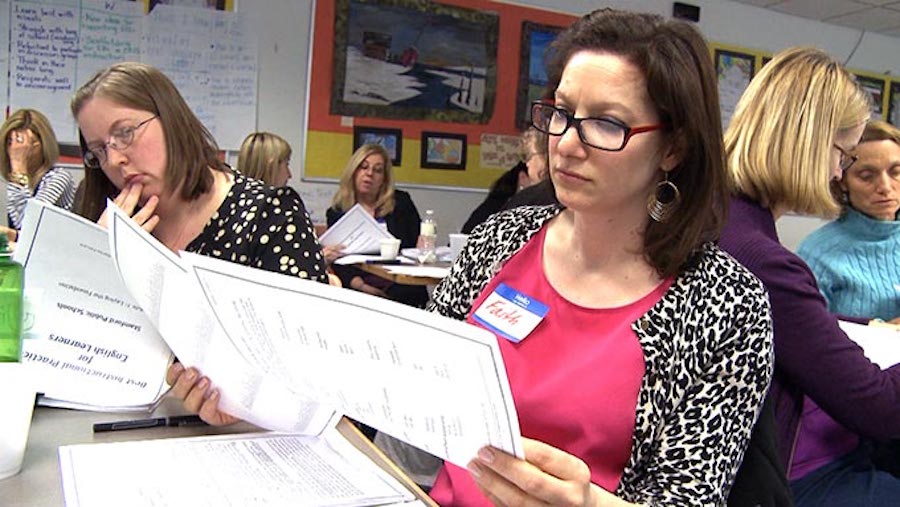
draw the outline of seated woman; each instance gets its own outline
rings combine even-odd
[[[900,222],[897,217],[900,206],[900,130],[884,121],[873,121],[866,126],[859,144],[851,154],[857,159],[844,173],[837,185],[842,196],[842,214],[838,219],[811,233],[800,245],[797,254],[806,261],[816,278],[819,288],[832,312],[850,316],[888,320],[900,323],[900,259]]]
[[[793,48],[777,54],[753,80],[738,103],[725,137],[726,154],[735,195],[719,245],[762,279],[769,293],[774,323],[775,373],[770,396],[774,402],[780,458],[788,471],[797,505],[895,505],[900,495],[900,480],[874,467],[866,440],[900,439],[900,364],[884,371],[872,363],[839,327],[837,318],[829,310],[807,265],[779,243],[774,221],[787,212],[831,217],[841,209],[829,186],[855,163],[850,153],[858,143],[869,115],[869,100],[849,72],[827,54],[811,48]]]
[[[391,234],[401,240],[401,248],[415,248],[419,232],[420,216],[409,194],[394,187],[393,170],[389,154],[382,146],[375,144],[365,144],[356,150],[349,160],[342,174],[338,189],[326,214],[327,226],[331,226],[341,218],[346,211],[358,204],[379,222],[384,224]],[[393,284],[388,281],[350,266],[332,266],[345,287],[384,297],[416,307],[424,307],[428,297],[425,287]]]
[[[74,202],[75,188],[74,180],[66,170],[55,166],[59,156],[59,148],[56,137],[48,119],[41,112],[31,109],[19,109],[10,115],[0,128],[0,137],[5,141],[0,148],[0,175],[7,180],[7,213],[9,227],[14,230],[9,232],[12,241],[16,239],[16,232],[21,226],[27,199],[33,198],[67,210],[71,208]]]
[[[298,194],[290,188],[274,188],[232,170],[218,159],[218,148],[208,130],[202,125],[169,79],[157,69],[141,63],[119,63],[100,71],[76,91],[71,103],[71,109],[82,135],[86,173],[79,214],[105,224],[106,198],[115,198],[115,203],[172,251],[184,250],[288,275],[327,282],[326,267],[306,211]]]
[[[286,140],[274,134],[266,132],[257,132],[247,136],[243,142],[240,149],[237,168],[241,173],[250,178],[262,181],[269,185],[276,187],[282,187],[286,185],[291,176],[290,167],[290,161],[292,153],[292,149]]]
[[[450,274],[436,289],[430,310],[477,325],[489,298],[501,284],[550,308],[535,328],[506,327],[498,338],[524,438],[524,460],[491,448],[482,448],[465,469],[446,464],[430,493],[440,505],[659,505],[704,506],[724,504],[759,410],[772,371],[771,334],[768,299],[760,281],[714,244],[724,218],[727,192],[715,74],[708,48],[696,28],[659,16],[603,9],[584,16],[560,34],[554,43],[549,75],[556,101],[534,105],[533,124],[549,135],[550,176],[563,206],[525,207],[494,215],[471,236]],[[205,398],[208,387],[182,375],[173,390],[208,420],[217,421],[217,403]]]
[[[461,229],[462,233],[467,234],[493,214],[501,210],[510,198],[518,192],[537,184],[547,179],[548,162],[547,157],[547,136],[533,127],[529,127],[521,136],[522,161],[506,172],[493,183],[485,200],[471,214]]]

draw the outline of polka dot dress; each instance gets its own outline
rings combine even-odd
[[[188,245],[187,251],[270,271],[327,283],[326,266],[310,220],[300,196],[296,191],[289,187],[273,188],[259,181],[245,177],[237,171],[233,171],[235,182],[222,204],[207,224],[201,234]]]

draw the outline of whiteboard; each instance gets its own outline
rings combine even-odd
[[[255,37],[249,35],[243,15],[239,13],[158,4],[150,15],[143,14],[144,2],[89,0],[7,0],[0,3],[6,18],[0,17],[1,28],[10,38],[0,37],[9,46],[5,52],[0,49],[9,73],[9,91],[0,90],[11,111],[24,107],[38,109],[48,117],[61,143],[77,143],[77,129],[69,110],[69,102],[75,90],[99,70],[113,63],[124,61],[142,61],[157,67],[171,78],[194,112],[212,133],[222,149],[238,149],[247,132],[255,131],[257,75],[257,54]]]

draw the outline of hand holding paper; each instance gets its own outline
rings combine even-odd
[[[320,244],[326,247],[340,245],[344,245],[343,254],[371,254],[380,252],[380,239],[394,237],[357,203],[349,210],[319,238]]]

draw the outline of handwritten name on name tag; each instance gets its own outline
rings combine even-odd
[[[549,311],[548,306],[502,283],[482,302],[473,316],[473,319],[496,334],[517,344],[530,334],[540,323]]]

